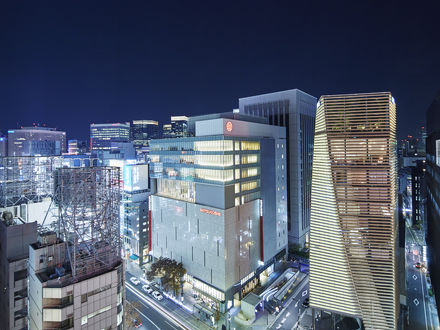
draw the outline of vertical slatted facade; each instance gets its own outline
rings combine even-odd
[[[311,214],[310,251],[310,302],[313,307],[362,318],[366,329],[395,329],[397,321],[398,296],[396,285],[396,266],[395,255],[397,228],[396,209],[396,114],[394,100],[390,93],[370,93],[327,96],[322,96],[318,105],[315,132],[315,150],[313,163]]]

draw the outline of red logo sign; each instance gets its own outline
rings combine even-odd
[[[221,216],[221,213],[217,211],[207,209],[203,208],[202,209],[201,207],[200,212],[210,214],[210,215]]]
[[[226,129],[228,132],[232,132],[233,126],[232,122],[230,121],[229,120],[226,124]]]

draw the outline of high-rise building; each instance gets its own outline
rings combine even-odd
[[[299,244],[301,246],[307,245],[310,225],[310,203],[311,177],[313,153],[313,140],[316,106],[316,98],[298,89],[284,91],[242,98],[239,99],[239,111],[244,114],[268,118],[269,124],[286,127],[287,140],[287,163],[288,215],[289,243]]]
[[[310,305],[315,308],[343,315],[361,319],[366,329],[396,329],[399,308],[397,278],[397,236],[396,149],[396,108],[394,99],[389,92],[377,93],[337,95],[322,96],[318,102],[315,133],[312,186],[310,239]]]
[[[149,237],[151,253],[154,258],[168,257],[182,263],[188,272],[184,279],[206,300],[211,302],[223,312],[232,306],[234,300],[240,300],[273,271],[275,262],[285,256],[287,244],[287,214],[286,149],[285,128],[254,122],[250,116],[228,113],[206,119],[203,115],[195,123],[195,136],[173,139],[152,140],[150,154],[150,175],[156,188],[156,193],[150,197],[151,216]]]
[[[149,227],[148,218],[148,197],[151,193],[148,177],[148,164],[124,164],[123,169],[123,175],[124,187],[122,197],[123,214],[121,220],[121,232],[123,236],[123,243],[126,255],[140,265],[142,265],[147,261],[149,249],[148,242]]]
[[[0,157],[6,157],[7,155],[7,137],[0,133]]]
[[[111,143],[126,143],[130,142],[130,123],[126,122],[126,123],[95,124],[90,124],[90,143],[91,145],[90,150],[93,152],[101,150],[110,150],[112,146]]]
[[[40,127],[22,127],[24,128],[8,130],[8,156],[56,156],[66,152],[66,132],[58,131],[54,128]]]
[[[188,123],[188,117],[184,116],[171,116],[171,124],[167,124],[163,125],[163,129],[162,136],[164,138],[169,138],[184,137],[188,135],[187,133]]]
[[[438,93],[428,109],[426,115],[427,128],[426,153],[426,183],[427,187],[426,202],[426,219],[427,225],[426,236],[428,247],[428,268],[430,272],[433,289],[436,293],[435,296],[439,315],[440,313],[440,240],[440,185],[440,93]]]
[[[78,144],[79,144],[78,140],[68,140],[68,154],[73,155],[75,155],[79,153],[79,148]]]
[[[133,143],[135,148],[137,149],[148,146],[151,139],[155,139],[159,138],[159,129],[158,122],[153,120],[133,120],[131,124],[131,140]]]
[[[0,327],[3,329],[27,329],[28,302],[27,285],[27,267],[29,252],[29,245],[37,241],[37,222],[24,223],[23,220],[13,216],[9,211],[0,211],[0,286],[1,290],[0,299],[0,306],[2,323]]]

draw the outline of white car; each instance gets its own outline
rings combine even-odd
[[[131,277],[130,279],[130,283],[131,282],[135,285],[139,285],[140,283],[139,279],[138,279],[135,277]]]
[[[159,301],[163,299],[163,297],[158,291],[154,291],[152,294],[155,299]]]
[[[143,285],[142,288],[143,291],[150,294],[151,293],[153,292],[153,289],[147,285]]]

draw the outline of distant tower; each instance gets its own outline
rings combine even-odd
[[[310,303],[314,308],[362,319],[366,329],[396,329],[399,304],[396,271],[396,241],[397,231],[396,207],[397,203],[396,182],[396,109],[394,99],[389,92],[379,93],[322,96],[318,103],[315,132],[312,186],[310,244]]]

